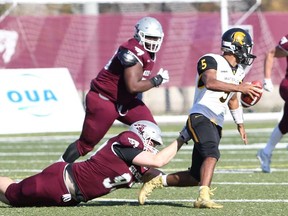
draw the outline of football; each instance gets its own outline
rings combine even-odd
[[[242,92],[240,99],[241,103],[244,108],[247,108],[253,106],[258,103],[258,102],[261,98],[262,96],[262,92],[261,92],[259,97],[254,97],[254,99],[253,99],[247,94],[243,94]],[[254,84],[259,88],[262,90],[262,83],[259,81],[253,81],[252,84]]]

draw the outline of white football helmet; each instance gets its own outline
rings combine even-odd
[[[144,46],[144,49],[148,51],[148,52],[155,53],[159,51],[164,37],[164,35],[161,24],[160,25],[159,21],[154,18],[150,17],[145,17],[141,19],[140,19],[135,26],[135,33],[134,37],[138,40],[140,44]]]
[[[149,151],[156,154],[158,151],[155,147],[150,145],[150,142],[151,140],[155,142],[159,145],[163,145],[163,142],[161,136],[161,131],[159,127],[155,124],[149,121],[144,120],[140,120],[132,124],[129,128],[129,130],[135,133],[140,137],[144,144],[144,151]]]

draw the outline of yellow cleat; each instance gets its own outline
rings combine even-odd
[[[206,201],[208,200],[201,200],[198,198],[194,203],[194,208],[207,208],[218,209],[223,208],[223,205],[215,203],[214,201],[210,200]]]
[[[162,180],[162,176],[159,176],[155,177],[149,181],[143,184],[143,185],[140,191],[138,198],[139,203],[142,205],[144,204],[148,196],[150,196],[153,190],[157,188],[162,188],[163,186]]]
[[[210,194],[211,196],[215,195],[211,192],[215,190],[209,190],[211,189],[207,186],[201,186],[201,188],[199,192],[199,196],[195,202],[194,203],[194,208],[209,208],[218,209],[223,208],[223,205],[215,203],[215,202],[210,199]]]

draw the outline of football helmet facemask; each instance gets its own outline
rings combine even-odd
[[[141,19],[140,19],[135,26],[135,33],[134,37],[138,40],[141,45],[143,45],[144,49],[148,51],[148,52],[155,53],[159,51],[163,40],[164,35],[161,24],[155,18],[149,17],[145,17]]]
[[[134,123],[129,127],[129,131],[131,131],[135,133],[140,137],[144,144],[144,151],[149,151],[155,154],[159,151],[153,146],[162,145],[163,145],[163,142],[161,136],[161,131],[159,127],[155,124],[151,122],[145,120],[141,120]],[[151,141],[153,142],[153,145],[150,144],[152,144]]]
[[[233,53],[237,58],[240,64],[249,65],[251,65],[256,57],[256,56],[251,54],[253,43],[252,39],[248,32],[240,28],[232,28],[228,30],[222,35],[222,42],[221,47],[222,51],[230,53]]]

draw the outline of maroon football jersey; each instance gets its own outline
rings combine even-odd
[[[100,93],[104,96],[108,98],[113,102],[116,102],[123,105],[129,103],[132,99],[136,97],[136,94],[131,94],[126,90],[126,86],[123,75],[124,71],[124,67],[121,63],[117,56],[117,51],[112,57],[108,63],[99,73],[96,78],[92,80],[92,86]],[[127,49],[136,55],[139,62],[143,67],[143,79],[147,79],[150,77],[154,64],[156,56],[153,54],[155,58],[151,58],[150,54],[144,48],[134,37],[118,47]]]
[[[281,48],[286,52],[288,52],[288,35],[284,36],[283,36],[279,42],[279,47]],[[286,68],[286,73],[285,77],[288,78],[288,55],[286,58],[287,65]]]
[[[113,145],[121,145],[125,147],[132,148],[138,148],[143,150],[144,146],[140,138],[134,133],[130,131],[126,131],[111,139],[102,145],[91,158],[85,161],[78,163],[74,163],[72,167],[76,182],[86,201],[102,196],[116,189],[123,188],[130,188],[135,182],[139,182],[142,176],[149,168],[142,167],[134,165],[124,161],[120,158],[117,155],[113,150]]]

